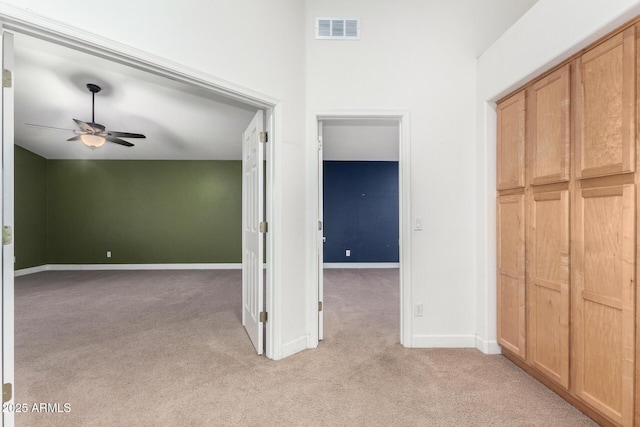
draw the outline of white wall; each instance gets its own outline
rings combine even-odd
[[[399,126],[397,120],[323,120],[323,160],[328,161],[398,161],[399,155]]]
[[[411,115],[411,191],[412,217],[424,217],[424,231],[413,231],[410,255],[412,262],[412,304],[420,302],[424,303],[424,317],[412,317],[411,338],[412,346],[473,346],[475,330],[475,161],[475,110],[476,48],[473,0],[452,2],[403,0],[392,2],[374,2],[367,0],[307,0],[307,98],[310,115],[323,110],[409,110]],[[315,17],[360,17],[361,41],[336,41],[314,40]]]
[[[282,143],[276,148],[275,179],[280,192],[276,193],[275,207],[280,214],[270,228],[277,242],[276,269],[282,276],[277,284],[281,296],[280,305],[283,316],[274,320],[280,327],[281,341],[275,345],[275,357],[280,358],[306,347],[308,333],[307,318],[306,294],[308,246],[305,235],[307,210],[305,205],[306,195],[305,105],[304,39],[304,3],[298,0],[239,0],[235,1],[215,0],[203,1],[195,0],[143,2],[127,0],[56,0],[9,0],[5,3],[124,44],[264,94],[281,101]]]
[[[486,351],[494,352],[499,350],[495,344],[496,336],[496,237],[495,214],[496,126],[495,101],[528,81],[533,77],[550,68],[640,13],[640,0],[561,0],[541,0],[479,58],[477,76],[477,201],[477,248],[478,262],[476,276],[478,291],[476,318],[479,340],[479,347]]]

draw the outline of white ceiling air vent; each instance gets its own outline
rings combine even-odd
[[[360,40],[360,25],[359,18],[316,18],[316,39],[341,40]]]

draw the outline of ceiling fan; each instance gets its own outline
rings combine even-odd
[[[112,131],[107,131],[104,125],[95,122],[95,94],[101,91],[101,87],[95,84],[90,83],[86,86],[92,94],[92,122],[85,122],[77,119],[73,119],[79,128],[79,130],[75,130],[76,135],[66,141],[74,141],[79,140],[89,147],[93,149],[101,147],[106,141],[129,147],[135,146],[134,144],[119,138],[146,138],[144,134]]]

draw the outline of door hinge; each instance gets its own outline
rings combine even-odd
[[[324,302],[320,301],[318,303],[318,311],[321,312],[323,311],[323,303]]]
[[[260,322],[265,323],[268,321],[268,313],[263,311],[262,313],[261,311],[259,317],[260,321]]]
[[[3,226],[2,229],[2,241],[3,245],[10,245],[12,242],[12,227],[10,226]]]
[[[3,69],[2,76],[2,83],[4,88],[11,88],[12,86],[12,73],[11,71],[7,69]]]
[[[268,141],[268,132],[260,132],[260,142],[263,143],[267,143]]]
[[[259,226],[259,231],[262,233],[267,233],[268,231],[268,222],[262,221]]]
[[[3,403],[9,402],[12,398],[12,383],[4,383],[3,386]]]
[[[322,231],[323,229],[323,223],[322,221],[318,221],[318,231]]]

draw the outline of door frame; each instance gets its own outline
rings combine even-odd
[[[73,26],[49,19],[25,10],[0,3],[0,25],[6,30],[34,37],[98,56],[109,60],[181,82],[254,106],[265,111],[265,130],[268,134],[269,141],[266,145],[266,170],[265,221],[273,223],[266,238],[266,263],[265,308],[270,314],[270,321],[266,323],[265,350],[266,357],[272,359],[278,358],[282,341],[279,327],[281,291],[275,284],[280,282],[281,271],[275,268],[277,254],[281,252],[279,240],[274,235],[278,233],[275,226],[282,216],[283,208],[274,203],[280,191],[280,180],[275,171],[277,149],[282,143],[282,102],[278,99],[257,91],[238,85],[217,77],[95,34],[90,33]]]
[[[400,343],[405,347],[412,347],[412,314],[411,309],[412,293],[411,278],[412,274],[411,265],[411,250],[412,224],[411,217],[410,130],[410,112],[403,110],[327,110],[316,112],[313,116],[311,128],[313,139],[313,155],[310,180],[312,185],[310,206],[315,216],[311,233],[310,241],[314,242],[314,246],[309,293],[310,297],[309,302],[309,341],[310,347],[317,347],[319,342],[318,336],[320,312],[318,308],[320,293],[319,273],[323,267],[319,264],[319,252],[322,246],[317,228],[319,217],[319,168],[320,162],[317,155],[322,152],[317,149],[318,139],[318,122],[329,120],[385,119],[397,121],[399,126],[399,259],[400,281],[399,287],[400,321]]]
[[[2,281],[3,285],[0,294],[0,301],[2,305],[2,348],[0,361],[2,380],[2,384],[15,384],[15,354],[14,337],[15,333],[14,312],[14,259],[15,239],[11,235],[11,241],[6,244],[2,241]],[[0,117],[0,126],[2,142],[2,160],[3,170],[1,175],[2,207],[2,226],[9,226],[12,235],[15,229],[14,206],[14,111],[14,86],[13,81],[10,86],[1,88],[1,101],[3,113]],[[14,63],[13,34],[0,25],[2,68],[9,70],[13,76],[15,70]],[[15,425],[15,414],[11,411],[3,412],[0,424],[6,427]],[[15,403],[15,393],[12,392],[8,404]]]

